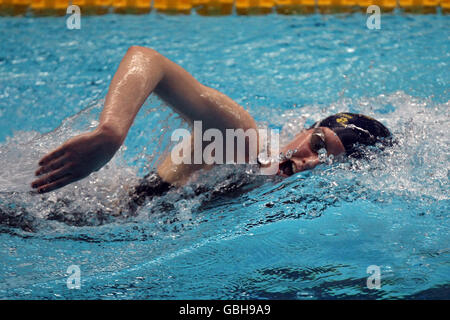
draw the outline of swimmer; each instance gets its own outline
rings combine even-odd
[[[84,178],[108,163],[123,143],[132,124],[139,110],[152,92],[164,101],[188,123],[193,127],[194,121],[202,121],[203,131],[212,128],[219,130],[225,135],[225,129],[257,129],[255,120],[245,109],[223,93],[200,83],[185,70],[153,49],[133,45],[128,50],[121,62],[111,82],[97,128],[91,132],[85,133],[70,139],[55,150],[44,156],[39,162],[39,167],[35,174],[39,177],[30,185],[40,193],[44,193],[52,191]],[[308,129],[302,131],[290,142],[280,150],[282,155],[290,155],[281,157],[279,163],[278,175],[285,177],[316,167],[321,162],[319,158],[319,150],[324,149],[327,155],[357,157],[360,153],[360,147],[379,143],[386,144],[391,133],[384,125],[372,118],[363,115],[350,113],[338,113],[316,123]],[[201,169],[208,169],[213,165],[203,164],[175,164],[169,156],[164,159],[155,172],[148,175],[132,191],[132,205],[140,205],[148,195],[160,195],[172,188],[179,187],[185,184],[193,173]],[[245,141],[245,159],[249,159],[249,141]]]

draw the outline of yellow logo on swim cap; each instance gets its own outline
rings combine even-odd
[[[340,117],[336,119],[336,122],[344,126],[347,126],[348,120],[348,119],[352,119],[353,117],[352,115],[345,113],[340,113],[338,114]]]
[[[349,120],[345,117],[339,117],[341,118],[337,118],[336,121],[337,122],[342,125],[346,126],[348,121]]]

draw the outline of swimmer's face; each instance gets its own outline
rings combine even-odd
[[[325,147],[328,156],[332,154],[337,156],[345,152],[345,149],[340,139],[331,129],[324,127],[320,127],[318,130],[312,129],[302,131],[288,144],[279,151],[285,155],[290,150],[296,150],[289,159],[282,160],[279,164],[279,169],[277,174],[286,177],[301,171],[312,169],[320,163],[317,150]]]

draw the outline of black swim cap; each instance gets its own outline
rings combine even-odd
[[[334,131],[344,145],[347,155],[360,156],[358,145],[375,145],[378,141],[384,146],[392,145],[390,131],[382,124],[378,121],[370,117],[361,114],[347,113],[338,113],[315,123],[311,128],[322,127],[327,127]]]

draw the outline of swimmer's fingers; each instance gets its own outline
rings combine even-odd
[[[35,173],[36,177],[37,176],[56,170],[60,168],[66,164],[69,158],[69,157],[64,154],[62,154],[64,155],[51,161],[46,165],[41,166]]]
[[[46,193],[65,186],[73,182],[75,182],[74,181],[73,177],[69,174],[57,180],[47,184],[37,189],[38,193]]]
[[[67,151],[64,149],[66,149],[64,145],[62,146],[60,146],[60,147],[44,156],[39,162],[38,164],[41,166],[45,166],[46,165],[51,161],[58,158],[63,155]]]
[[[70,167],[69,165],[65,165],[65,166],[53,171],[49,174],[32,182],[32,188],[38,188],[38,192],[47,192],[55,189],[48,190],[47,185],[51,184],[67,177],[71,177],[72,175],[69,171]]]

